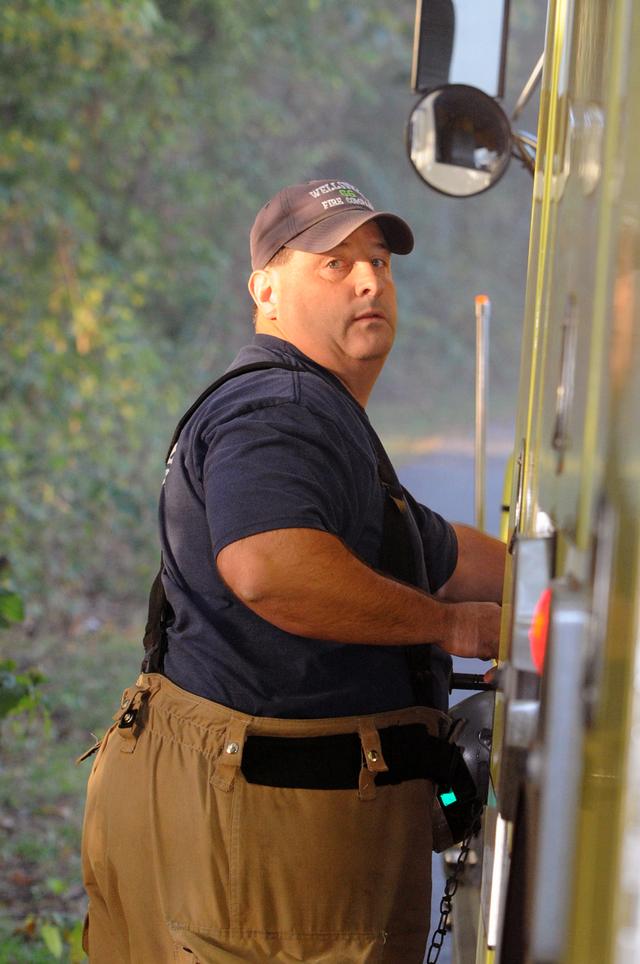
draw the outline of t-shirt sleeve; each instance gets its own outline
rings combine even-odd
[[[407,490],[402,488],[406,497],[419,529],[422,541],[425,561],[431,591],[435,592],[448,581],[456,568],[458,555],[457,537],[453,528],[441,515],[416,501]]]
[[[338,425],[333,421],[300,405],[288,402],[252,411],[217,426],[206,440],[207,448],[203,471],[203,484],[207,516],[214,556],[227,545],[244,537],[281,528],[314,528],[345,537],[351,515],[349,508],[357,498],[357,487],[354,483],[354,466],[345,449]]]

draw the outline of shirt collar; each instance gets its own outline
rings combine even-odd
[[[272,335],[261,333],[255,333],[253,339],[253,344],[257,347],[285,353],[301,361],[305,367],[314,369],[320,373],[333,384],[355,404],[362,414],[366,414],[365,410],[341,381],[325,367],[316,362],[297,348],[293,343]]]

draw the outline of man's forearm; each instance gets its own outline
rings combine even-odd
[[[217,563],[222,577],[242,602],[264,619],[288,632],[303,636],[358,644],[397,645],[436,643],[453,654],[489,658],[496,654],[499,631],[499,607],[485,603],[448,603],[439,601],[419,590],[376,572],[351,553],[339,539],[324,532],[307,529],[283,529],[252,536],[229,545],[218,554]]]
[[[458,543],[458,559],[454,573],[448,581],[437,593],[438,598],[453,602],[459,602],[467,600],[480,600],[500,602],[502,598],[506,552],[506,545],[499,540],[468,525],[455,523],[454,527]]]

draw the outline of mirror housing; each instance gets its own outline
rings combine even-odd
[[[510,0],[417,0],[415,21],[411,81],[412,90],[418,94],[446,84],[466,84],[477,87],[491,96],[504,96]]]
[[[482,193],[498,182],[507,169],[512,154],[512,133],[510,123],[505,113],[495,100],[480,89],[462,84],[448,84],[430,91],[418,101],[411,113],[407,128],[407,151],[410,162],[418,175],[429,187],[448,196],[465,197]]]

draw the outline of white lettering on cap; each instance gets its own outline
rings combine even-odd
[[[343,181],[332,182],[327,182],[308,192],[310,196],[316,199],[323,195],[337,191],[342,191],[346,190],[354,192],[360,200],[350,203],[363,203],[373,211],[373,206],[356,187],[349,182]]]
[[[371,210],[374,210],[373,205],[365,198],[361,196],[349,196],[345,198],[346,203],[351,204],[362,206],[366,207]]]

